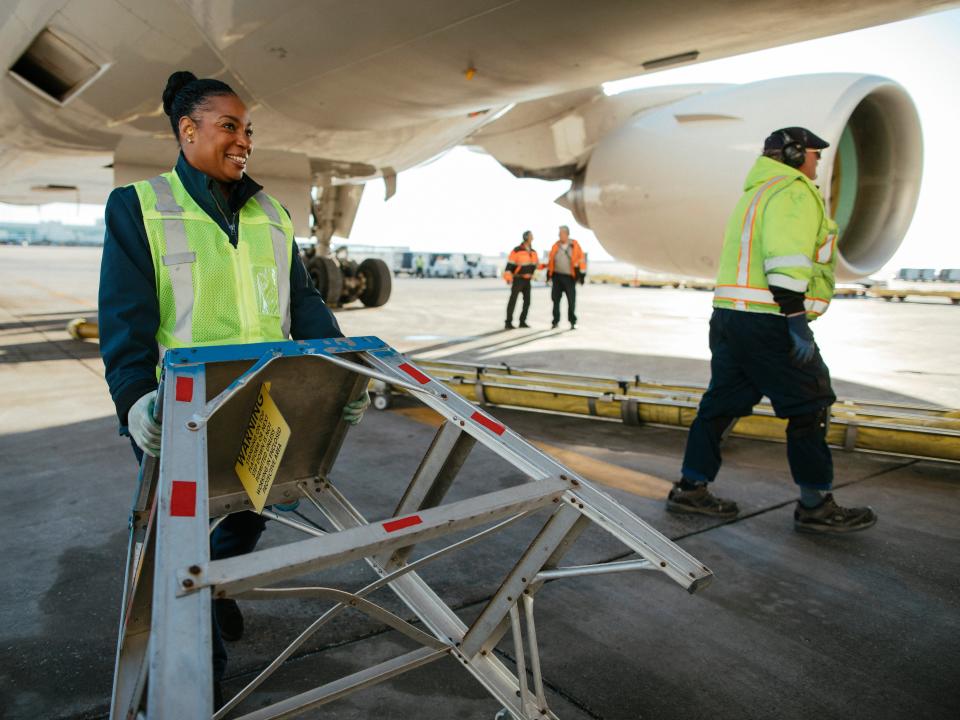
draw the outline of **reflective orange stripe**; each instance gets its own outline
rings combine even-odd
[[[837,234],[833,233],[827,236],[825,242],[817,251],[817,262],[821,264],[825,264],[830,262],[833,256],[835,246],[837,238]]]
[[[715,300],[726,300],[734,302],[749,302],[767,305],[778,306],[772,294],[768,289],[762,288],[749,287],[729,285],[718,285],[715,290]]]
[[[715,290],[714,299],[732,302],[736,304],[736,309],[746,310],[746,303],[776,307],[779,307],[770,291],[766,289],[760,288],[731,285],[718,285]],[[804,304],[807,312],[816,315],[822,315],[828,307],[830,301],[824,298],[806,296]]]
[[[742,286],[750,286],[750,263],[752,256],[752,244],[757,216],[757,210],[763,196],[770,188],[788,178],[790,176],[778,176],[766,182],[757,192],[749,205],[745,214],[741,232],[741,239],[738,256],[738,284]],[[746,250],[746,256],[744,259],[744,250]]]

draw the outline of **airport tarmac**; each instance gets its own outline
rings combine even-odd
[[[537,626],[551,708],[562,719],[631,720],[638,718],[954,718],[960,716],[960,468],[952,464],[836,451],[838,497],[844,502],[873,504],[881,521],[869,532],[845,538],[817,538],[793,533],[791,519],[794,494],[781,444],[731,438],[718,487],[744,510],[734,523],[667,516],[661,498],[678,472],[685,432],[495,409],[490,413],[588,477],[710,567],[717,576],[709,588],[691,597],[663,577],[626,574],[552,582],[537,597]],[[69,318],[95,315],[98,249],[0,247],[0,480],[5,500],[0,511],[3,585],[0,589],[0,718],[102,718],[108,707],[129,508],[136,471],[128,443],[118,435],[96,344],[71,341],[63,329]],[[586,285],[579,294],[578,328],[549,331],[549,290],[535,288],[530,330],[502,331],[506,287],[499,281],[399,279],[389,305],[375,310],[344,309],[337,315],[347,335],[377,335],[411,355],[706,383],[709,293]],[[840,395],[960,407],[960,308],[934,301],[895,303],[840,299],[814,328]],[[407,402],[387,412],[372,411],[350,435],[331,476],[370,518],[385,517],[435,433],[436,416]],[[319,718],[491,719],[499,707],[454,661],[443,660],[306,715]],[[364,616],[344,615],[300,650],[287,668],[241,707],[246,710],[408,649],[410,644]],[[535,528],[523,522],[423,574],[467,622],[477,614]],[[237,691],[321,610],[299,599],[282,605],[245,603],[246,638],[231,645],[226,690]],[[491,452],[476,448],[458,478],[451,500],[517,483],[517,473]],[[570,562],[592,562],[623,557],[623,548],[599,533],[589,533],[574,549]],[[353,589],[373,579],[358,563],[323,575],[322,584]],[[294,531],[271,524],[261,546],[291,541]],[[512,663],[512,645],[501,643],[501,659]],[[410,616],[385,593],[387,607]]]

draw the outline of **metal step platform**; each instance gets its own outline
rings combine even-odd
[[[174,350],[166,352],[158,404],[164,421],[160,460],[145,456],[133,508],[110,718],[225,718],[307,640],[341,612],[361,612],[406,636],[415,648],[402,655],[241,716],[246,719],[288,718],[447,656],[456,659],[516,720],[557,717],[548,707],[541,670],[534,611],[535,596],[551,580],[638,571],[660,572],[691,593],[704,588],[713,577],[709,569],[589,482],[563,466],[377,338],[363,337]],[[373,382],[402,388],[445,419],[389,518],[367,519],[329,478],[349,428],[340,409]],[[210,601],[228,597],[282,602],[288,598],[315,598],[324,611],[248,685],[214,713]],[[223,516],[253,507],[235,468],[265,386],[289,428],[289,443],[274,456],[276,475],[266,494],[263,515],[304,533],[304,540],[211,562],[208,535]],[[517,559],[479,615],[468,625],[416,572],[425,565],[480,541],[518,521],[537,522],[540,529],[527,547],[517,549]],[[450,502],[443,502],[471,450],[478,442],[512,465],[527,479],[512,487]],[[596,565],[562,566],[562,559],[581,533],[594,524],[637,554],[635,559]],[[366,563],[372,571],[369,584],[351,589],[282,583],[347,563]],[[328,533],[269,507],[305,497],[336,531]],[[414,626],[371,598],[388,587],[420,622]],[[510,632],[516,673],[500,660],[494,648]],[[417,544],[446,537],[449,545],[418,555]],[[390,462],[390,448],[383,448],[384,462]]]

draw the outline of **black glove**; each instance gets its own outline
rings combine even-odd
[[[585,273],[579,273],[578,272],[577,281],[581,286],[585,283],[585,279],[586,275]]]
[[[813,334],[808,324],[805,314],[799,314],[786,317],[792,346],[790,353],[791,362],[798,367],[804,366],[813,361],[817,350]]]

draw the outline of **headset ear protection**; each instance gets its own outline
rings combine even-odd
[[[781,150],[781,154],[784,163],[793,168],[799,168],[804,164],[806,156],[806,149],[802,143],[796,140],[785,130],[781,130],[780,134],[783,141],[783,146]]]

